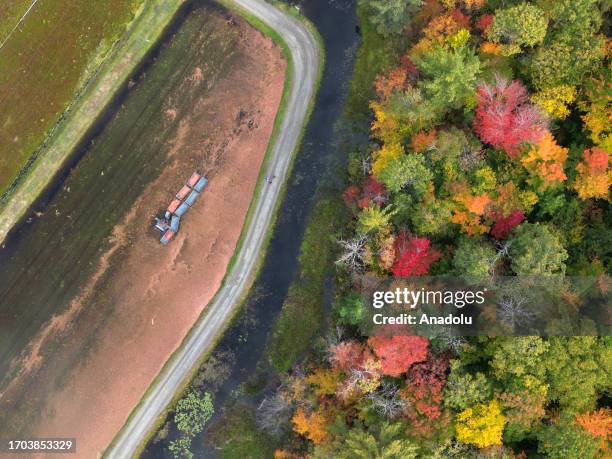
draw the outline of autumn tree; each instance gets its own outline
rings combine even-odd
[[[599,449],[603,452],[609,451],[609,444],[612,439],[612,410],[609,408],[601,408],[589,413],[578,414],[575,421],[599,443]]]
[[[480,448],[502,444],[502,434],[506,421],[501,409],[499,402],[493,400],[488,403],[482,403],[466,409],[458,414],[456,420],[456,435],[458,440],[468,444],[473,444]]]
[[[609,69],[605,69],[595,76],[586,81],[582,89],[583,93],[583,98],[576,103],[581,111],[586,112],[581,117],[585,127],[590,133],[591,140],[597,145],[608,151],[612,150],[612,121],[609,115],[612,109],[612,101],[609,95],[609,89],[612,84],[612,73]]]
[[[491,203],[491,199],[489,193],[474,193],[467,183],[455,183],[452,187],[453,200],[455,204],[451,221],[459,225],[462,231],[469,235],[475,235],[485,233],[490,229],[486,220],[487,212]]]
[[[336,391],[337,387],[340,381],[340,373],[334,369],[331,369],[320,367],[306,377],[306,382],[310,385],[315,388],[315,393],[319,398],[320,396],[333,395]]]
[[[462,23],[461,18],[449,13],[436,16],[421,30],[423,37],[410,49],[409,54],[414,58],[418,57],[431,50],[436,46],[444,45],[447,39],[467,26],[465,22]]]
[[[534,147],[527,152],[520,160],[523,165],[535,179],[536,186],[540,189],[543,189],[565,181],[567,177],[564,171],[564,164],[567,158],[568,149],[562,147],[557,144],[552,134],[546,133]]]
[[[547,88],[546,88],[534,95],[531,99],[534,103],[544,110],[550,117],[558,119],[565,119],[570,113],[569,105],[575,100],[577,92],[575,87],[568,85],[559,85]]]
[[[435,355],[430,353],[426,361],[413,364],[409,369],[406,376],[406,386],[402,394],[409,402],[405,408],[405,412],[408,419],[413,427],[419,430],[427,429],[432,426],[432,421],[442,417],[442,409],[443,391],[446,381],[446,371],[448,367],[448,358],[443,355]]]
[[[330,362],[333,367],[346,372],[352,368],[360,366],[364,362],[363,347],[360,343],[354,341],[343,341],[331,347],[329,351],[330,355]]]
[[[581,199],[600,198],[604,199],[608,197],[610,184],[612,180],[612,172],[608,169],[609,158],[609,154],[601,148],[593,147],[594,148],[584,150],[582,160],[576,167],[578,174],[573,186]]]
[[[328,434],[326,427],[328,421],[320,410],[314,411],[308,414],[300,406],[296,411],[291,420],[293,424],[295,432],[306,437],[316,445],[322,443],[327,438]]]
[[[503,148],[511,158],[516,158],[519,154],[521,145],[525,143],[538,143],[547,131],[547,122],[541,111],[529,102],[526,89],[517,79],[511,82],[497,75],[493,85],[485,83],[477,88],[477,102],[476,115],[474,121],[474,129],[481,139],[497,148]]]
[[[513,210],[506,216],[499,212],[493,212],[492,215],[495,222],[491,229],[491,234],[495,239],[502,240],[508,238],[511,234],[514,228],[521,224],[525,219],[525,215],[523,211],[516,209]]]
[[[535,390],[529,390],[525,389],[514,392],[508,391],[497,394],[496,398],[500,403],[503,409],[507,421],[507,425],[505,431],[505,439],[512,441],[519,441],[523,439],[531,433],[545,415],[546,391],[546,386],[540,386]]]
[[[424,361],[427,357],[428,351],[428,339],[418,336],[393,336],[389,337],[383,336],[373,336],[368,339],[368,343],[371,347],[381,363],[381,370],[383,374],[396,377],[406,372],[413,363]]]
[[[501,45],[502,53],[507,56],[519,53],[526,47],[532,47],[538,45],[543,41],[546,34],[548,22],[544,12],[538,6],[525,2],[504,9],[500,9],[496,11],[493,22],[487,30],[487,35],[490,40]]]
[[[425,93],[421,88],[414,86],[409,86],[403,91],[394,92],[386,101],[373,101],[369,104],[375,115],[371,128],[373,137],[381,140],[386,144],[392,144],[399,145],[406,138],[422,130],[426,130],[438,123],[442,114],[437,106],[427,98]]]
[[[422,153],[426,150],[434,147],[436,142],[437,134],[436,130],[434,129],[427,131],[421,131],[415,134],[412,138],[411,142],[411,146],[414,151],[418,153]]]
[[[529,223],[523,223],[514,230],[514,236],[510,240],[510,254],[512,270],[517,274],[522,275],[536,275],[543,274],[548,275],[557,274],[561,274],[565,272],[565,261],[568,257],[567,252],[558,239],[546,226],[538,223],[533,224]]]
[[[382,74],[377,77],[374,82],[374,86],[377,94],[380,99],[386,99],[394,92],[402,90],[406,88],[408,74],[402,67],[398,67],[386,74]]]
[[[430,240],[423,238],[416,238],[409,236],[405,233],[401,233],[396,239],[395,244],[396,260],[392,268],[393,274],[398,277],[404,277],[424,275],[428,273],[430,265],[441,257],[440,251],[430,248]]]

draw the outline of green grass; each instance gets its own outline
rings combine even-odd
[[[256,427],[254,413],[252,407],[241,405],[235,405],[227,411],[216,425],[210,428],[208,432],[208,438],[211,444],[217,449],[218,455],[221,459],[249,459],[272,458],[274,453],[274,449],[273,440]]]
[[[349,94],[345,109],[345,115],[349,118],[361,119],[364,114],[364,109],[374,94],[373,83],[377,75],[396,64],[406,45],[405,37],[382,37],[368,19],[369,12],[366,7],[359,5],[357,9],[361,31],[362,40],[356,58],[353,76],[351,80]]]
[[[0,113],[0,194],[6,191],[48,132],[57,122],[61,114],[67,107],[77,91],[87,70],[92,70],[92,63],[107,53],[133,18],[143,0],[120,0],[98,1],[67,0],[63,1],[40,0],[0,50],[0,98],[3,107]],[[10,0],[7,6],[9,15],[3,18],[0,28],[0,41],[3,41],[25,11],[29,2]]]
[[[324,298],[325,280],[333,266],[334,258],[335,240],[345,221],[346,211],[341,201],[334,192],[316,197],[316,203],[308,223],[300,249],[299,268],[295,279],[291,285],[279,316],[273,327],[266,349],[267,358],[274,368],[281,373],[287,371],[309,347],[312,339],[322,328],[324,321]]]
[[[100,114],[102,109],[109,104],[139,63],[161,35],[184,0],[148,0],[129,26],[129,31],[123,35],[106,55],[101,48],[97,48],[96,55],[87,62],[86,81],[78,86],[76,97],[73,90],[70,94],[69,108],[62,105],[60,120],[55,122],[42,143],[34,142],[39,147],[27,158],[27,166],[19,169],[17,179],[12,181],[9,189],[0,196],[0,242],[4,239],[8,232],[25,213],[69,157],[88,130]],[[17,107],[0,114],[0,142],[0,160],[13,161],[18,153],[4,154],[2,144],[8,137],[7,129],[16,119],[11,112],[32,110],[27,101],[33,94],[37,94],[37,103],[51,103],[56,94],[48,94],[50,89],[41,77],[40,88],[46,87],[46,92],[41,93],[39,88],[31,93],[26,89],[27,96],[18,101]],[[0,66],[5,65],[4,48],[0,54]],[[54,55],[59,63],[70,57]],[[7,91],[7,85],[0,83],[0,91]],[[18,124],[28,124],[27,117]],[[0,69],[0,78],[7,78]],[[107,2],[99,2],[107,7]],[[59,73],[53,73],[59,78]],[[13,151],[10,145],[8,150]]]

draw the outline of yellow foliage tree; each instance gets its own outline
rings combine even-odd
[[[502,434],[506,421],[498,401],[494,399],[487,404],[482,403],[470,408],[468,408],[457,415],[456,432],[458,440],[464,443],[475,445],[480,448],[502,444]]]
[[[589,110],[582,118],[586,128],[591,132],[590,136],[594,143],[601,144],[605,139],[611,135],[612,129],[612,113],[606,107],[599,105],[591,105]]]
[[[374,111],[375,117],[371,127],[372,135],[386,144],[399,144],[401,139],[399,122],[396,117],[390,115],[385,111],[382,103],[374,101],[370,103],[370,108]]]
[[[546,188],[552,185],[566,180],[566,175],[563,168],[565,162],[567,158],[568,149],[562,147],[557,144],[552,134],[548,132],[537,145],[528,152],[521,160],[524,167],[534,176],[542,179],[541,187]]]
[[[372,168],[372,172],[377,179],[379,174],[383,170],[391,163],[398,158],[404,154],[404,149],[399,142],[393,142],[391,143],[385,143],[378,151],[374,153]]]
[[[480,9],[486,2],[486,0],[442,0],[443,5],[450,10],[461,7],[468,11],[474,11]]]
[[[564,119],[569,115],[570,111],[568,107],[576,98],[576,88],[569,85],[558,85],[560,86],[549,87],[531,97],[532,101],[539,106],[553,118]]]
[[[375,391],[379,387],[381,383],[381,365],[380,361],[378,361],[372,358],[373,359],[367,359],[363,366],[363,377],[359,378],[356,382],[356,384],[360,391],[365,394]]]
[[[337,388],[340,378],[339,372],[331,369],[320,368],[306,377],[306,381],[310,384],[317,387],[315,391],[317,396],[331,395],[334,394]]]

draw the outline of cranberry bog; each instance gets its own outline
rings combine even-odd
[[[45,393],[63,385],[71,369],[83,362],[96,339],[91,335],[72,358],[63,360],[53,370],[59,379],[45,380],[44,389],[34,395],[30,383],[13,385],[26,372],[63,347],[61,336],[32,345],[33,338],[70,308],[75,299],[80,297],[88,314],[96,314],[98,325],[109,318],[116,304],[103,293],[125,250],[148,233],[158,249],[163,250],[153,225],[154,215],[167,207],[168,201],[192,170],[201,169],[214,182],[216,162],[224,158],[213,158],[204,138],[218,130],[213,113],[220,105],[212,108],[195,102],[204,99],[222,82],[230,69],[238,67],[251,56],[244,46],[236,50],[245,28],[228,19],[226,10],[203,1],[182,9],[164,38],[106,113],[75,155],[73,163],[38,202],[27,217],[9,236],[0,250],[0,409],[5,414],[0,421],[0,432],[21,432],[38,418]],[[164,182],[158,192],[159,202],[147,202],[146,213],[134,205],[169,166],[175,172],[176,180]],[[121,234],[113,230],[134,211],[139,215],[138,236],[132,228]],[[245,123],[251,114],[240,112],[236,122]],[[197,138],[188,138],[196,135],[184,127],[190,123],[197,127]],[[284,73],[280,68],[279,102]],[[84,290],[88,297],[94,295],[96,300],[83,300]],[[37,353],[37,359],[28,361],[31,352]],[[118,5],[103,7],[117,12]],[[187,144],[188,148],[177,148],[178,143]],[[258,73],[253,71],[249,78],[256,79]],[[101,263],[107,266],[99,276]],[[161,257],[158,262],[162,267],[165,261]]]

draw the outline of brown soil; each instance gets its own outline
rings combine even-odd
[[[220,286],[239,237],[271,133],[282,94],[286,64],[277,46],[241,21],[236,21],[241,30],[239,58],[208,96],[195,102],[199,104],[193,115],[183,120],[175,138],[167,146],[172,163],[141,197],[135,208],[115,229],[108,253],[101,255],[98,270],[66,313],[54,319],[32,344],[32,352],[17,383],[4,394],[5,401],[20,400],[17,417],[20,432],[39,437],[76,437],[78,458],[95,458],[109,444],[164,363],[176,348]],[[151,228],[152,217],[166,205],[195,168],[203,169],[211,180],[196,205],[184,216],[178,237],[165,247],[158,243],[159,234]],[[202,71],[197,67],[189,78],[190,84],[202,84]],[[177,117],[177,107],[162,108],[169,121]]]

